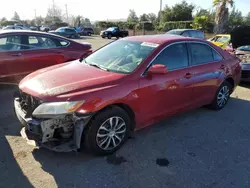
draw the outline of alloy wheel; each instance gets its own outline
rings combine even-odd
[[[120,117],[116,117],[118,116],[114,117],[111,117],[102,123],[97,132],[96,138],[96,142],[99,148],[106,151],[108,150],[112,150],[119,146],[125,138],[126,132],[127,127],[125,121]]]
[[[220,90],[217,96],[217,103],[219,107],[223,107],[227,102],[229,98],[230,92],[230,90],[228,86],[224,85]]]

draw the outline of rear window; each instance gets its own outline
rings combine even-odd
[[[203,39],[205,39],[203,32],[199,31],[197,31],[198,38]]]
[[[176,35],[181,35],[183,31],[177,30],[171,30],[167,32],[167,34]]]

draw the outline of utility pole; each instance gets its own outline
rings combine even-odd
[[[68,11],[67,4],[65,4],[66,13],[67,23],[69,24]]]
[[[162,0],[160,0],[160,13],[162,10]]]
[[[160,6],[159,19],[159,23],[161,21],[162,9],[162,0],[160,0]]]
[[[54,0],[52,0],[53,13],[54,23],[55,21],[55,4]]]
[[[37,22],[36,17],[37,19],[36,13],[36,9],[34,9],[35,17],[35,25],[37,25],[36,20]]]

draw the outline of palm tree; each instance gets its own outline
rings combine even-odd
[[[223,33],[225,33],[227,30],[229,19],[229,13],[228,6],[229,6],[233,7],[234,3],[234,1],[232,0],[213,0],[213,5],[216,9],[215,24],[214,29],[214,33],[218,34]]]

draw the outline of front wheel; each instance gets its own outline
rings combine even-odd
[[[108,34],[107,38],[108,36],[108,39],[110,39],[112,38],[111,34]]]
[[[131,120],[128,114],[122,109],[116,106],[114,106],[104,110],[98,114],[90,121],[88,126],[84,131],[84,143],[85,147],[95,154],[100,155],[104,155],[113,153],[121,147],[127,139],[129,135],[131,124]]]
[[[227,81],[224,81],[218,89],[214,98],[212,102],[208,107],[214,110],[220,110],[225,107],[227,103],[230,98],[230,96],[232,89],[233,86]]]

